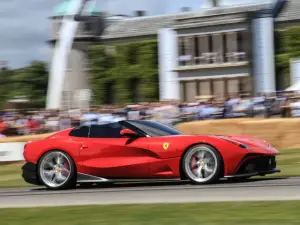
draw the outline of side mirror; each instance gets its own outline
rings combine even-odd
[[[132,137],[133,137],[137,136],[135,132],[129,129],[124,129],[120,131],[121,136]]]

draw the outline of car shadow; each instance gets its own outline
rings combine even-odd
[[[227,179],[229,180],[224,180],[223,183],[251,183],[264,181],[281,180],[289,179],[291,177],[261,177],[259,178],[252,178],[241,180],[243,179],[239,180],[235,180]]]
[[[97,189],[122,188],[133,188],[154,187],[175,186],[194,185],[189,181],[151,181],[149,182],[131,182],[109,183],[87,184],[80,184],[75,188],[72,190],[80,190]],[[226,179],[222,179],[218,182],[214,184],[208,184],[208,186],[212,185],[213,186],[217,186],[220,184],[228,184],[249,183],[253,183],[265,181],[280,180],[288,179],[290,177],[271,177],[267,178],[263,177],[265,178],[251,178],[237,181],[237,180]],[[33,191],[45,191],[49,189],[42,187],[44,188],[37,188],[30,190]]]

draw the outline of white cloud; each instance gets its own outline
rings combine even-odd
[[[48,60],[48,57],[44,53],[44,49],[47,49],[46,42],[50,34],[50,22],[48,18],[51,15],[53,6],[57,4],[60,0],[28,0],[24,1],[16,0],[0,0],[0,50],[0,60],[8,61],[10,67],[21,67],[26,65],[33,60]]]

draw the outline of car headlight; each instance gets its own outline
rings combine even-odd
[[[252,150],[252,147],[246,145],[235,140],[233,140],[225,138],[221,138],[221,139],[231,142],[231,143],[236,145],[240,147],[241,148],[248,150]]]

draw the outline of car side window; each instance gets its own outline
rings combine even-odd
[[[108,124],[98,125],[93,125],[91,126],[90,135],[89,137],[92,138],[121,138],[120,132],[123,128],[123,126],[118,123],[112,123]]]
[[[88,138],[90,129],[89,126],[81,126],[83,127],[74,128],[69,134],[69,136],[75,137],[79,137]]]

